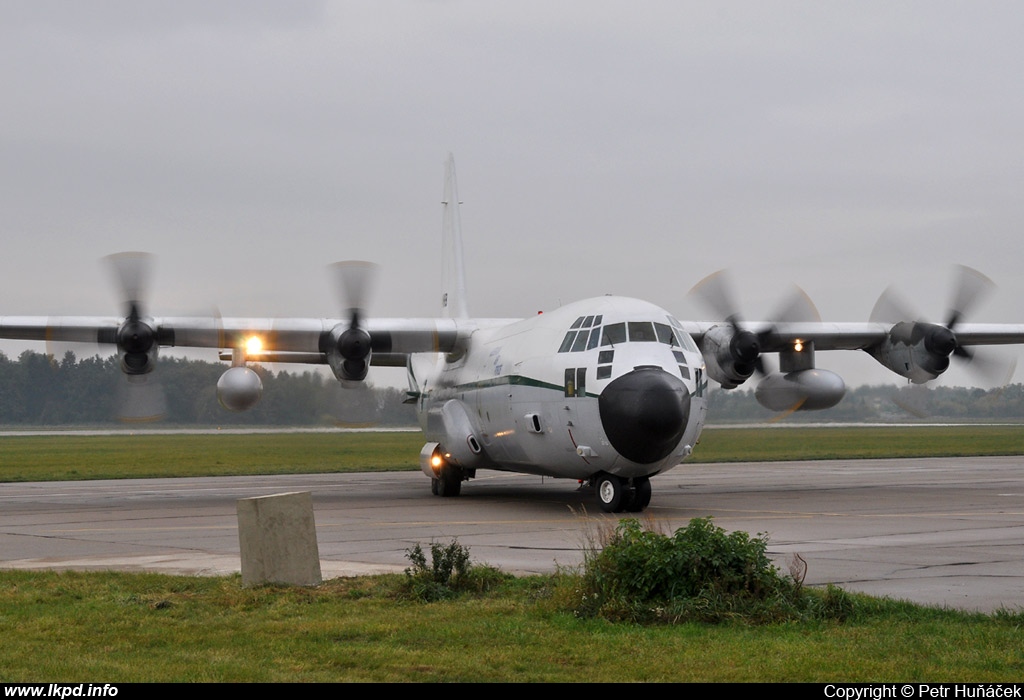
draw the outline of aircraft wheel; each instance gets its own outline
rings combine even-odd
[[[629,504],[624,509],[630,512],[641,512],[646,509],[650,502],[652,494],[650,482],[648,477],[633,479],[633,489],[632,498]]]
[[[635,489],[625,480],[623,480],[623,497],[617,512],[636,512],[633,506],[635,499]]]
[[[432,480],[432,492],[441,497],[455,497],[460,495],[462,479],[462,471],[450,465],[445,465],[442,469],[439,478]],[[434,491],[434,483],[436,483],[436,491]]]
[[[440,479],[436,478],[431,478],[431,492],[434,496],[439,495],[439,489]]]
[[[618,477],[606,474],[599,477],[596,483],[596,492],[601,509],[606,512],[618,512],[622,510],[624,495],[626,488],[624,482]]]

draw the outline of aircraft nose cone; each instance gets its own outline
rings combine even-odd
[[[599,411],[604,430],[613,447],[623,456],[632,461],[642,464],[653,463],[671,454],[678,444],[686,428],[690,410],[689,394],[681,380],[658,367],[640,367],[610,383],[599,396]]]

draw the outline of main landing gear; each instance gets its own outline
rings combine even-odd
[[[593,482],[599,505],[604,512],[641,512],[649,505],[652,493],[649,477],[638,477],[628,480],[609,474],[601,474]]]
[[[475,469],[467,469],[451,463],[441,446],[435,442],[427,442],[421,450],[420,455],[420,466],[422,471],[431,478],[431,491],[434,495],[444,497],[456,497],[460,495],[462,481],[475,477]]]
[[[462,469],[453,465],[444,463],[438,471],[438,477],[431,477],[431,491],[433,495],[444,497],[456,497],[460,495],[461,489],[461,483],[465,479],[465,475]]]

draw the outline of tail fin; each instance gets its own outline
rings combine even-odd
[[[461,226],[454,160],[453,154],[449,153],[445,165],[445,180],[442,207],[443,260],[442,265],[442,315],[447,318],[468,319],[463,256]]]

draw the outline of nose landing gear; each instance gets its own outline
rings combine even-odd
[[[599,505],[603,511],[612,513],[617,512],[641,512],[649,505],[652,493],[649,477],[637,477],[626,480],[612,474],[601,474],[593,482]]]

